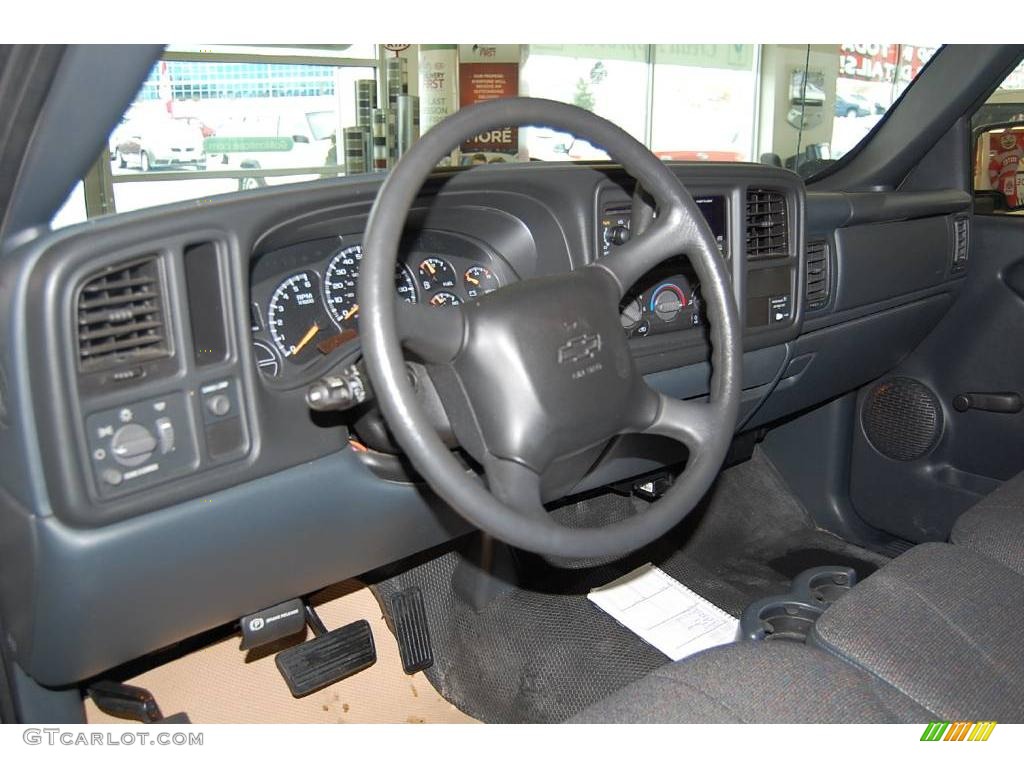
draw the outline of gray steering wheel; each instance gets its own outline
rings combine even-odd
[[[490,101],[462,109],[427,132],[407,152],[380,188],[366,228],[359,292],[359,328],[365,361],[380,407],[394,437],[432,489],[475,527],[516,547],[550,556],[588,558],[624,555],[652,541],[681,521],[708,490],[724,459],[735,428],[741,395],[741,333],[727,269],[709,228],[684,185],[656,156],[616,125],[576,106],[531,97]],[[405,221],[424,182],[445,155],[465,138],[508,125],[546,126],[588,138],[622,164],[656,202],[657,216],[645,231],[608,256],[566,274],[523,280],[458,307],[441,309],[395,301],[394,272]],[[619,317],[620,299],[643,275],[669,257],[685,252],[698,275],[710,325],[712,374],[709,401],[681,401],[651,390],[637,371]],[[602,527],[570,528],[557,523],[542,507],[541,477],[556,460],[582,453],[625,433],[649,433],[675,438],[689,449],[688,465],[667,494],[641,513]],[[483,466],[486,485],[451,454],[418,404],[403,358],[403,346],[445,373],[450,385],[439,389],[460,445]]]

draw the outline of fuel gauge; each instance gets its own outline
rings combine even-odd
[[[450,289],[455,287],[457,280],[455,272],[450,263],[440,257],[429,257],[422,260],[418,266],[418,276],[421,287],[426,292],[431,292],[440,289]]]

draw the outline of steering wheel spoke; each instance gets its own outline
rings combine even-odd
[[[656,402],[654,419],[641,431],[645,434],[658,435],[674,439],[684,444],[691,453],[699,453],[705,450],[722,423],[722,415],[719,408],[708,402],[701,400],[681,400],[649,389],[650,395]]]
[[[631,239],[594,264],[595,267],[605,269],[613,275],[618,283],[620,296],[625,295],[634,284],[648,272],[669,258],[686,250],[687,243],[680,239],[679,214],[673,210],[669,210],[651,221],[650,225],[635,239]]]
[[[452,362],[458,355],[462,347],[465,329],[465,317],[461,308],[457,306],[438,308],[400,301],[396,303],[396,316],[398,335],[404,347],[418,356],[425,362],[440,364]]]
[[[518,462],[489,455],[482,460],[488,487],[491,493],[510,508],[525,517],[531,519],[549,519],[541,501],[541,476],[532,469]]]

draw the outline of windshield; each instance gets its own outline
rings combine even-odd
[[[824,172],[867,136],[935,52],[936,46],[897,43],[784,45],[727,44],[493,45],[380,45],[368,44],[327,46],[170,46],[154,66],[93,169],[95,184],[80,184],[54,221],[55,227],[94,216],[225,193],[327,177],[386,173],[424,132],[458,109],[485,100],[519,95],[541,97],[573,104],[614,121],[666,161],[759,162],[789,168],[805,177]],[[441,162],[447,166],[523,162],[607,160],[603,150],[580,137],[542,127],[508,126],[466,140]]]

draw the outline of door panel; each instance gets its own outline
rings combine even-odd
[[[1024,393],[1024,216],[977,216],[971,220],[969,264],[963,290],[951,310],[912,354],[881,380],[863,388],[859,395],[851,471],[851,498],[858,513],[871,524],[913,541],[945,540],[958,515],[1001,482],[1024,470],[1024,410],[1008,413],[973,409],[960,412],[954,406],[955,397],[968,393]]]

